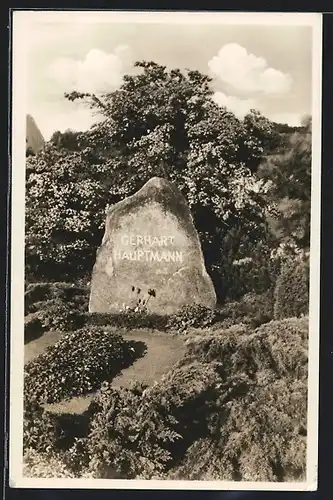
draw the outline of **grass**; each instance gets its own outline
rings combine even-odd
[[[185,349],[184,342],[182,338],[178,336],[173,336],[167,333],[154,330],[145,329],[131,330],[124,329],[123,336],[125,340],[141,342],[146,345],[146,351],[143,357],[134,362],[130,367],[125,369],[117,376],[112,380],[112,384],[115,388],[124,387],[128,387],[134,382],[140,382],[144,384],[150,385],[159,380],[167,372],[183,357]],[[54,404],[45,405],[46,410],[58,413],[63,413],[82,414],[88,407],[95,394],[95,392],[83,396],[77,397]],[[60,339],[63,334],[58,332],[47,332],[41,337],[31,342],[25,346],[25,363],[33,359],[44,352],[47,347],[53,345]]]
[[[37,357],[45,351],[47,347],[55,344],[64,335],[62,332],[51,331],[43,333],[43,335],[25,345],[24,350],[24,363],[26,364]]]

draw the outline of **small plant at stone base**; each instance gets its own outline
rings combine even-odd
[[[135,298],[132,301],[131,305],[123,305],[123,311],[145,312],[147,311],[147,307],[149,300],[150,302],[151,297],[155,298],[156,296],[156,291],[153,289],[148,289],[146,297],[141,294],[142,290],[140,287],[135,287],[133,284],[131,287],[131,291],[135,294]]]

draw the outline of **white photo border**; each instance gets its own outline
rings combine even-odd
[[[145,489],[200,490],[242,490],[313,491],[317,489],[319,392],[319,341],[321,202],[321,106],[322,72],[322,13],[287,13],[193,12],[121,11],[68,11],[12,10],[12,140],[11,191],[12,195],[11,212],[11,298],[10,325],[10,356],[9,481],[10,487],[21,488]],[[25,152],[27,97],[27,57],[24,31],[32,24],[45,22],[96,23],[122,23],[223,24],[312,26],[312,144],[310,270],[309,328],[307,470],[306,481],[288,483],[260,482],[194,481],[94,479],[48,479],[23,477],[23,378],[24,356],[24,277],[25,271],[24,252],[25,196]]]

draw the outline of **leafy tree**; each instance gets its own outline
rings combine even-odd
[[[277,155],[269,156],[259,169],[259,175],[270,182],[268,193],[270,200],[275,206],[275,212],[270,218],[270,228],[277,239],[286,243],[291,243],[306,251],[310,244],[310,220],[311,198],[311,155],[312,151],[311,142],[312,138],[311,129],[311,118],[306,117],[303,122],[303,127],[289,136],[289,147],[283,152]]]
[[[88,247],[92,248],[91,258],[101,238],[99,231],[104,214],[101,209],[103,204],[112,204],[134,193],[153,176],[165,177],[177,185],[188,201],[200,236],[208,269],[214,280],[219,295],[225,294],[231,277],[225,263],[225,247],[232,254],[229,258],[236,259],[245,237],[252,242],[265,238],[265,201],[261,195],[265,182],[258,180],[256,173],[266,146],[272,135],[271,123],[254,110],[243,120],[239,120],[229,111],[216,105],[212,99],[211,79],[197,71],[168,70],[164,67],[153,62],[137,62],[138,73],[134,75],[125,75],[123,83],[119,90],[99,96],[74,92],[65,96],[70,100],[82,99],[103,118],[87,132],[78,135],[76,139],[82,150],[76,154],[60,151],[62,169],[66,163],[74,181],[75,175],[83,176],[86,182],[95,178],[99,187],[93,195],[95,207],[94,223],[88,228],[92,215],[86,219],[86,237],[82,235],[81,247],[71,255],[74,243],[67,247],[67,259],[83,262],[79,254],[82,249],[87,270],[91,268],[92,260],[88,258]],[[68,212],[66,203],[72,199],[71,191],[59,204],[53,189],[45,190],[42,183],[43,194],[37,195],[45,201],[45,214],[50,211],[46,208],[56,204],[59,208],[56,216],[69,223],[71,216]],[[56,249],[55,233],[49,231],[48,225],[54,223],[44,220],[43,224],[47,234],[36,236],[39,247],[37,254],[44,252],[41,247],[46,245]],[[63,185],[66,179],[58,165],[51,167],[53,160],[49,162],[53,175],[49,182],[53,185],[59,185],[60,191],[69,189]],[[31,202],[36,203],[36,195],[30,190]],[[48,253],[50,262],[57,256]],[[49,174],[45,169],[43,175],[48,178]],[[84,198],[80,209],[84,211]],[[76,241],[77,235],[72,233],[72,238]],[[37,233],[33,228],[30,233]]]
[[[108,187],[103,181],[105,174],[102,164],[98,163],[98,158],[87,148],[79,152],[58,151],[50,142],[44,150],[28,158],[26,170],[26,270],[27,274],[43,276],[49,279],[58,279],[69,274],[74,277],[84,273],[94,257],[96,248],[100,242],[105,216],[104,210],[108,199]]]
[[[54,132],[50,140],[50,141],[58,150],[65,149],[72,151],[77,151],[81,149],[79,140],[82,133],[69,129],[62,133],[62,132],[58,131]]]
[[[92,109],[104,116],[104,120],[91,128],[86,137],[90,146],[105,157],[109,175],[113,179],[111,193],[115,201],[134,193],[150,178],[155,175],[165,177],[176,184],[186,197],[200,235],[207,266],[217,285],[223,282],[226,289],[228,278],[224,270],[221,277],[220,268],[228,238],[233,240],[233,258],[237,253],[244,235],[253,240],[263,237],[265,230],[263,224],[264,206],[261,202],[260,187],[254,174],[261,160],[265,146],[270,139],[272,132],[269,121],[253,110],[243,121],[239,120],[229,111],[216,105],[211,98],[210,78],[196,71],[171,70],[152,62],[138,62],[135,66],[142,71],[135,75],[126,75],[122,86],[118,91],[100,96],[76,93],[66,95],[71,100],[82,98],[89,102]]]

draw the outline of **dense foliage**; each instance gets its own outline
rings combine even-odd
[[[25,450],[30,448],[40,452],[44,452],[50,449],[55,445],[57,433],[55,419],[42,408],[34,397],[25,398],[24,404],[23,425],[23,446]]]
[[[88,306],[88,299],[89,289],[86,287],[80,287],[70,283],[58,282],[49,283],[47,282],[37,282],[33,283],[27,284],[25,292],[25,313],[34,312],[42,307],[42,304],[49,303],[52,301],[61,301],[65,303],[69,303],[79,309],[87,310]]]
[[[222,324],[227,327],[240,322],[257,326],[273,319],[274,298],[272,290],[259,294],[247,294],[237,301],[229,301],[215,310],[198,305],[189,305],[184,307],[177,312],[168,316],[149,313],[145,310],[139,311],[128,310],[117,313],[89,313],[87,290],[64,283],[37,283],[28,285],[26,293],[25,343],[29,342],[40,336],[44,331],[58,331],[67,332],[82,328],[110,326],[128,330],[145,328],[176,333],[185,333],[194,328],[215,328]]]
[[[65,334],[55,345],[49,346],[45,352],[27,364],[25,368],[24,390],[27,398],[35,398],[40,403],[53,403],[69,397],[81,395],[91,391],[99,387],[102,381],[119,373],[122,368],[131,364],[137,355],[134,345],[124,341],[122,336],[107,327],[89,327]]]
[[[238,373],[244,373],[252,379],[258,377],[258,373],[269,371],[274,378],[293,378],[305,380],[307,375],[307,351],[308,317],[300,319],[291,318],[279,321],[273,321],[263,325],[254,330],[248,325],[235,325],[224,331],[219,330],[203,335],[196,336],[187,340],[188,357],[207,363],[218,361],[222,363],[224,373],[226,378]]]
[[[254,327],[256,327],[273,319],[274,315],[274,297],[273,290],[270,289],[261,294],[247,293],[237,301],[228,301],[219,308],[216,314],[216,324],[217,328],[222,323],[225,327],[234,325],[239,323],[248,324]]]
[[[101,478],[153,478],[231,480],[291,481],[304,479],[306,438],[307,344],[308,318],[274,321],[253,330],[248,326],[236,325],[229,329],[202,333],[189,338],[184,359],[157,383],[150,387],[140,386],[117,390],[105,382],[88,409],[89,424],[85,435],[79,433],[58,456],[58,469],[64,474],[62,467],[66,464],[68,475]],[[49,451],[51,460],[55,459],[55,445]],[[30,471],[36,465],[29,453]]]
[[[288,259],[282,264],[281,273],[278,278],[275,290],[275,296],[274,315],[276,319],[286,318],[296,316],[307,315],[309,312],[309,264],[308,260],[296,259]]]
[[[89,261],[89,271],[97,247],[101,239],[105,215],[104,211],[108,200],[108,189],[104,182],[105,176],[104,165],[93,155],[87,150],[79,152],[69,152],[65,150],[58,150],[51,144],[47,144],[43,150],[35,156],[29,157],[26,170],[26,271],[27,275],[52,277],[53,279],[68,275],[69,270],[73,271],[73,276],[78,277],[87,270],[87,265]]]
[[[56,132],[42,150],[35,154],[26,153],[26,253],[25,339],[26,343],[48,330],[64,331],[61,340],[25,366],[24,441],[26,474],[41,477],[75,477],[157,479],[293,481],[305,478],[308,340],[310,204],[311,182],[311,119],[298,128],[274,124],[253,110],[242,120],[213,102],[210,78],[196,71],[169,70],[153,62],[138,62],[136,74],[126,75],[120,90],[99,96],[74,92],[65,96],[70,100],[85,100],[103,119],[85,132]],[[134,193],[153,176],[165,177],[180,188],[190,207],[203,249],[207,269],[213,280],[220,303],[215,311],[193,304],[168,317],[128,309],[118,314],[88,314],[88,281],[104,228],[107,207]],[[176,366],[154,385],[114,389],[111,379],[145,352],[143,343],[125,341],[119,332],[143,327],[187,335],[186,354]],[[94,391],[98,391],[85,415],[51,415],[42,405]]]
[[[278,241],[296,245],[303,250],[309,250],[310,242],[311,183],[312,135],[311,131],[312,123],[310,118],[306,118],[301,129],[290,135],[284,149],[276,154],[269,155],[259,168],[259,177],[269,182],[269,188],[267,194],[269,202],[275,205],[276,212],[271,212],[269,222],[271,232]]]
[[[198,304],[193,304],[181,308],[178,313],[171,315],[168,320],[167,327],[171,329],[175,330],[179,332],[185,332],[191,328],[203,328],[208,327],[213,325],[216,320],[216,311],[212,309],[202,306]]]
[[[224,295],[232,282],[230,263],[247,255],[256,242],[266,238],[265,217],[268,205],[263,196],[266,190],[266,182],[257,178],[256,171],[264,153],[274,135],[272,125],[263,116],[253,111],[240,121],[232,113],[214,103],[209,78],[196,71],[170,70],[151,62],[137,63],[138,74],[125,76],[120,90],[101,96],[73,93],[67,96],[71,101],[82,97],[105,118],[85,133],[78,134],[68,131],[63,136],[56,134],[42,152],[27,160],[27,192],[26,245],[27,267],[31,274],[43,275],[50,278],[56,274],[90,273],[96,249],[101,240],[106,207],[135,192],[152,176],[166,177],[177,185],[187,199],[199,232],[208,269],[214,280],[218,293]]]

